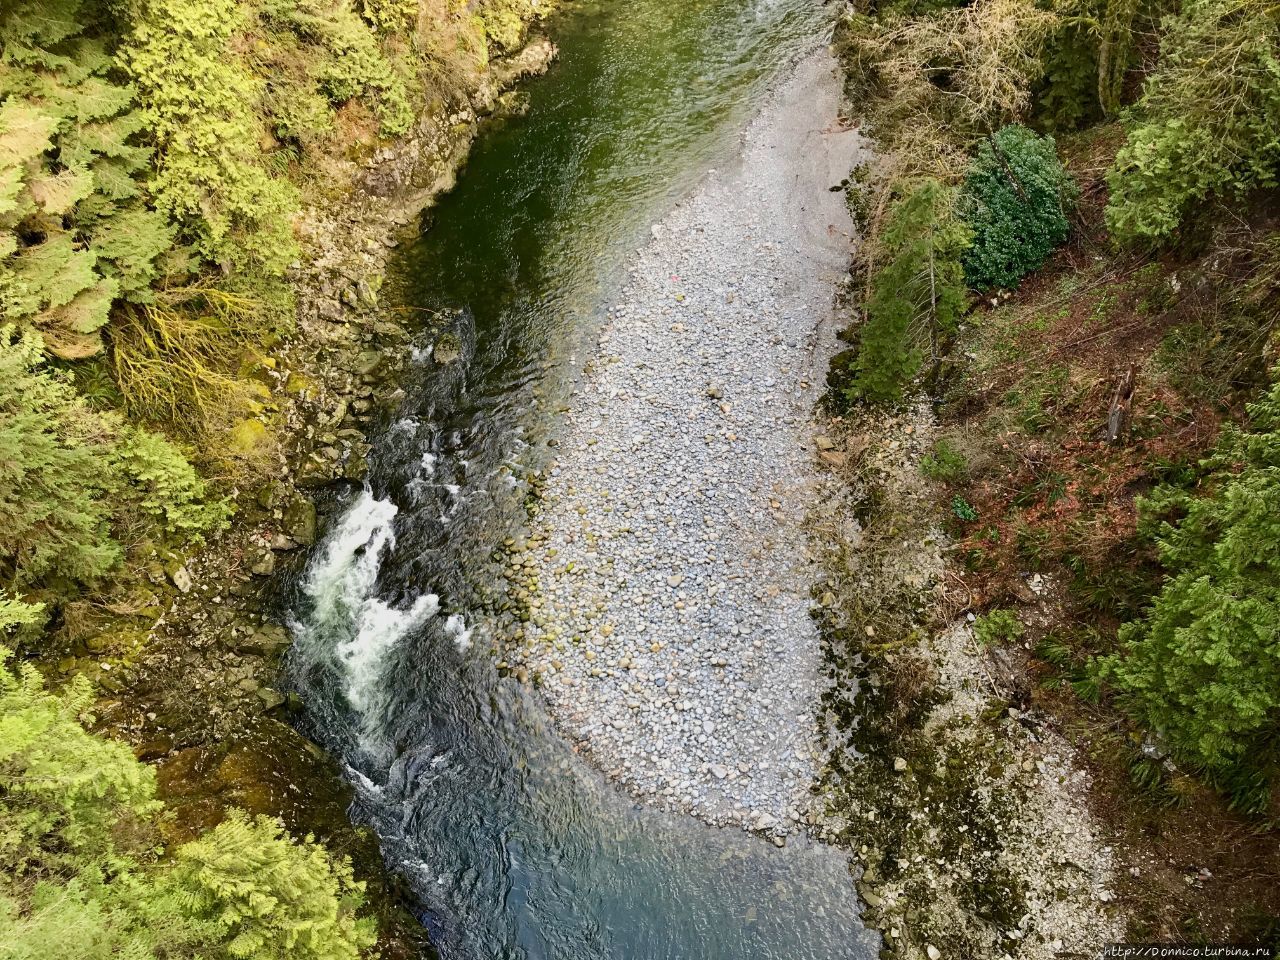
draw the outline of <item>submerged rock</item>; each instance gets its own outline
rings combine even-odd
[[[460,339],[454,333],[445,333],[437,341],[433,350],[433,356],[437,363],[445,364],[454,362],[461,358],[462,346]]]

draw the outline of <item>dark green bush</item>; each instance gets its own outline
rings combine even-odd
[[[960,257],[968,241],[968,231],[955,215],[955,189],[928,178],[905,189],[892,203],[879,238],[879,261],[871,276],[866,319],[860,330],[853,382],[846,392],[849,400],[888,403],[900,401],[908,384],[937,356],[937,340],[954,332],[965,309],[966,299]]]
[[[973,232],[973,240],[963,259],[965,279],[972,289],[1014,288],[1023,276],[1040,266],[1069,233],[1064,209],[1074,192],[1074,185],[1058,159],[1053,138],[1039,136],[1021,125],[1006,126],[980,145],[967,174],[961,196],[961,213]]]
[[[1217,450],[1203,465],[1207,473],[1197,490],[1189,492],[1174,486],[1162,486],[1140,504],[1144,530],[1156,543],[1168,577],[1145,617],[1121,628],[1122,653],[1102,662],[1101,675],[1118,687],[1132,712],[1143,722],[1163,734],[1179,755],[1216,773],[1261,765],[1276,758],[1280,729],[1280,388],[1278,384],[1250,408],[1251,430],[1226,430]]]

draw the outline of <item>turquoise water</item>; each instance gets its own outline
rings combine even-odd
[[[783,850],[738,830],[720,830],[636,806],[586,766],[548,723],[537,695],[494,669],[484,591],[493,587],[493,558],[504,537],[519,530],[527,480],[555,433],[555,410],[629,257],[659,217],[710,167],[733,159],[740,129],[772,79],[825,38],[829,14],[810,0],[601,0],[562,11],[549,26],[562,55],[549,74],[528,86],[528,113],[490,132],[478,145],[454,192],[440,202],[423,237],[403,254],[407,305],[450,312],[464,352],[460,362],[438,367],[429,358],[428,339],[404,386],[408,396],[376,444],[368,490],[352,492],[298,584],[290,672],[308,705],[307,729],[345,760],[360,798],[353,815],[378,831],[389,864],[403,876],[442,956],[450,958],[548,958],[552,960],[833,960],[874,956],[877,943],[861,928],[847,861],[842,854],[796,840]]]

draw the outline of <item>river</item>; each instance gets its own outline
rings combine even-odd
[[[376,830],[390,868],[404,876],[433,941],[444,958],[824,960],[873,956],[878,943],[861,926],[846,856],[796,839],[781,849],[757,837],[636,806],[589,768],[549,724],[537,693],[495,668],[493,651],[502,583],[497,573],[502,542],[522,530],[531,480],[554,446],[557,417],[628,261],[651,225],[708,169],[733,157],[743,125],[777,78],[827,37],[830,12],[811,0],[603,0],[574,4],[549,23],[562,55],[548,75],[528,85],[528,110],[483,137],[454,191],[434,209],[430,228],[402,255],[405,306],[445,312],[462,357],[437,363],[438,322],[425,320],[403,387],[407,396],[375,440],[368,487],[348,495],[296,587],[291,618],[295,641],[286,669],[307,705],[304,729],[342,759],[358,794],[352,817]]]

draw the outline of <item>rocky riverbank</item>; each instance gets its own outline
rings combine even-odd
[[[528,622],[509,656],[519,673],[540,682],[555,720],[595,763],[634,795],[662,807],[766,832],[781,843],[806,815],[814,767],[820,640],[810,612],[813,572],[802,520],[815,488],[813,407],[834,345],[833,300],[848,265],[852,226],[838,186],[860,155],[861,138],[839,121],[840,85],[834,61],[825,50],[807,57],[772,93],[743,136],[741,151],[729,168],[710,172],[689,197],[652,230],[602,331],[596,358],[571,402],[557,460],[546,473],[540,518],[529,541],[515,546],[511,569],[516,594],[526,598]]]
[[[158,556],[142,589],[146,602],[111,610],[112,619],[82,655],[64,658],[59,668],[88,674],[104,692],[98,711],[99,726],[134,744],[139,757],[157,763],[162,794],[175,817],[163,827],[169,840],[183,840],[221,819],[229,806],[282,817],[295,834],[315,833],[332,851],[351,856],[383,923],[382,956],[418,956],[427,946],[418,922],[399,908],[395,880],[383,871],[376,837],[346,820],[350,794],[333,762],[288,723],[297,704],[276,689],[278,665],[290,639],[279,621],[279,589],[318,537],[331,488],[359,481],[365,473],[366,430],[399,393],[394,376],[409,348],[407,332],[381,304],[380,290],[395,248],[433,198],[449,188],[484,120],[514,107],[513,83],[545,70],[557,52],[550,40],[535,37],[518,55],[492,62],[479,87],[463,100],[430,106],[410,135],[361,161],[332,158],[323,197],[306,209],[296,230],[306,252],[289,274],[298,304],[297,331],[262,363],[262,413],[235,432],[236,455],[267,466],[276,479],[253,491],[235,491],[236,516],[226,533],[192,556]]]
[[[860,137],[836,121],[840,89],[828,57],[818,53],[778,86],[745,135],[737,162],[711,174],[660,224],[633,263],[583,381],[569,403],[557,458],[545,474],[532,534],[510,545],[508,574],[527,623],[505,655],[516,674],[540,686],[557,724],[607,776],[646,803],[758,832],[780,843],[803,829],[851,851],[868,923],[882,933],[887,958],[1046,958],[1121,938],[1125,925],[1113,902],[1116,862],[1087,804],[1088,778],[1069,743],[1042,718],[1020,707],[1016,675],[979,644],[947,570],[945,541],[920,464],[933,442],[933,420],[927,406],[900,414],[861,411],[849,421],[814,414],[834,344],[834,299],[846,276],[852,230],[839,186],[863,155]]]
[[[937,440],[932,411],[924,403],[902,413],[859,412],[830,422],[826,477],[807,520],[821,551],[825,595],[821,618],[830,681],[822,697],[826,752],[820,780],[822,837],[855,851],[866,921],[886,938],[881,957],[915,960],[963,957],[975,960],[1093,955],[1106,943],[1124,939],[1125,922],[1116,902],[1117,858],[1107,840],[1108,829],[1089,810],[1090,779],[1075,750],[1047,717],[1027,708],[1022,674],[1004,649],[987,645],[966,611],[971,602],[946,560],[947,544],[921,462]]]

